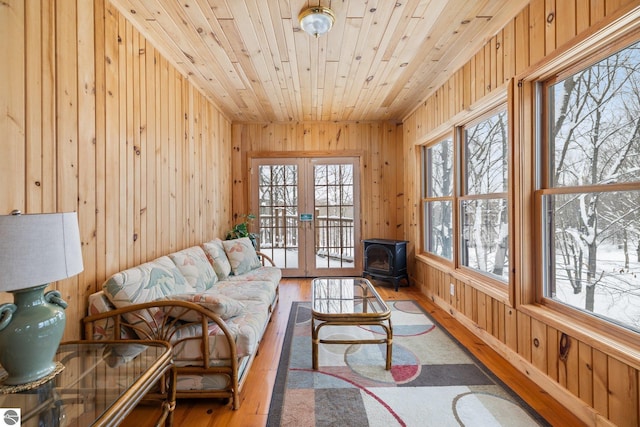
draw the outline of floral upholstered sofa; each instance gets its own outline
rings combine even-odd
[[[239,402],[238,396],[278,299],[278,287],[282,274],[269,258],[255,251],[248,237],[224,241],[217,239],[170,254],[114,274],[103,283],[102,290],[89,296],[89,314],[84,319],[86,339],[153,339],[167,341],[173,345],[174,361],[178,374],[177,388],[179,397],[227,397],[232,399],[233,408],[237,409]]]

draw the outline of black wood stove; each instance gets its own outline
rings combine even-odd
[[[401,280],[405,281],[407,286],[409,286],[409,279],[407,271],[406,246],[408,241],[381,239],[367,239],[363,241],[364,243],[364,270],[362,274],[363,278],[369,276],[375,279],[392,281],[397,292]]]

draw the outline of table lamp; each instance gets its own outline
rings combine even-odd
[[[73,276],[83,271],[80,237],[76,213],[31,214],[22,216],[18,210],[9,215],[0,215],[0,291],[14,293],[14,303],[0,304],[0,365],[9,373],[2,385],[17,385],[31,383],[52,374],[57,367],[53,360],[63,334],[66,320],[64,310],[67,305],[57,290],[44,293],[44,289],[52,282]]]

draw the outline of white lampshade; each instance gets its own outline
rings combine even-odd
[[[6,292],[30,288],[36,286],[46,284],[73,276],[81,272],[83,268],[80,237],[77,216],[76,212],[66,213],[16,215],[6,215],[0,216],[0,291]]]
[[[326,34],[332,27],[335,21],[335,15],[331,9],[323,6],[319,6],[310,8],[309,8],[301,12],[298,17],[301,28],[306,32],[317,37]]]

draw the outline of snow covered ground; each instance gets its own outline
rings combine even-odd
[[[640,331],[640,267],[635,250],[629,252],[629,269],[624,269],[624,251],[613,245],[601,245],[598,249],[598,255],[597,265],[598,277],[602,274],[601,278],[595,289],[594,314],[606,317],[612,320],[622,323]],[[573,289],[567,280],[558,280],[556,290],[556,300],[572,306],[584,310],[586,297],[586,283],[583,283],[582,293],[574,294]],[[558,271],[558,279],[564,276],[564,271]],[[559,257],[557,262],[562,263]],[[582,276],[586,278],[586,272]]]
[[[297,250],[288,250],[280,248],[261,248],[261,252],[263,252],[274,260],[276,266],[283,268],[285,267],[292,268],[298,268],[298,256],[299,254]],[[316,266],[319,268],[354,268],[354,262],[345,259],[341,260],[332,257],[316,256]]]

